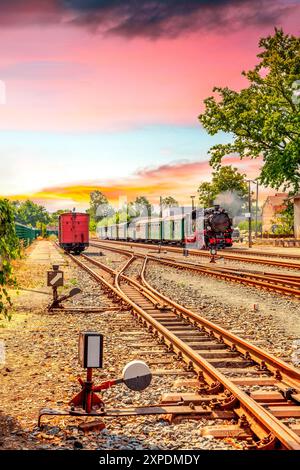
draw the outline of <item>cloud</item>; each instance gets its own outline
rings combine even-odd
[[[298,4],[298,0],[292,3],[280,0],[142,0],[46,0],[42,2],[37,0],[2,0],[0,24],[4,25],[60,24],[86,27],[95,32],[101,32],[105,34],[131,38],[136,37],[156,38],[161,37],[175,37],[184,32],[202,29],[208,30],[213,29],[229,31],[240,29],[246,25],[273,25]]]
[[[0,67],[0,76],[7,80],[21,80],[19,81],[28,80],[50,80],[57,79],[72,80],[76,75],[76,79],[81,79],[89,76],[90,68],[87,64],[72,62],[49,60],[42,60],[38,61],[21,61],[17,63],[12,63],[2,67]]]
[[[88,207],[89,197],[91,191],[99,189],[106,195],[110,202],[118,206],[119,198],[126,197],[128,201],[132,201],[138,196],[144,195],[149,198],[152,203],[157,203],[160,195],[165,196],[171,195],[176,198],[182,204],[190,202],[190,196],[196,193],[198,187],[201,181],[210,181],[212,170],[208,161],[199,161],[189,162],[183,161],[159,166],[160,167],[142,169],[135,174],[129,177],[116,180],[92,181],[80,182],[70,185],[46,188],[38,192],[30,194],[10,196],[9,199],[18,200],[23,200],[29,198],[40,204],[46,205],[50,209],[54,210],[64,208],[68,209],[74,207],[82,209]],[[250,179],[258,176],[262,161],[260,158],[251,160],[247,159],[242,160],[237,156],[233,155],[223,159],[223,164],[236,166],[242,173],[245,172]]]

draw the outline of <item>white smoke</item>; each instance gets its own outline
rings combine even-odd
[[[242,214],[242,208],[245,202],[238,194],[236,191],[232,191],[228,190],[219,194],[214,201],[214,204],[218,204],[219,205],[227,211],[231,217],[234,217],[238,215]]]

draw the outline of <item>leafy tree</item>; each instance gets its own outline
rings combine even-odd
[[[204,182],[200,184],[198,189],[199,201],[204,207],[208,207],[212,206],[214,202],[218,195],[227,191],[234,192],[241,201],[245,200],[248,192],[247,184],[245,180],[245,175],[240,173],[237,168],[235,168],[230,165],[220,167],[219,169],[212,173],[212,182]]]
[[[15,217],[16,221],[22,224],[29,225],[36,228],[38,223],[44,224],[48,224],[51,219],[50,216],[45,207],[36,204],[29,200],[24,201],[26,202],[15,204]]]
[[[64,213],[69,211],[67,210],[60,209],[55,212],[51,214],[50,215],[50,222],[48,222],[52,225],[57,226],[59,221],[59,216]]]
[[[172,207],[178,207],[178,201],[171,196],[166,196],[168,197],[162,198],[161,203],[161,204],[163,208]]]
[[[16,235],[15,228],[15,211],[13,206],[7,199],[0,199],[0,315],[2,315],[9,318],[8,311],[8,306],[11,305],[11,300],[6,287],[16,285],[15,277],[14,279],[13,275],[11,261],[20,255],[20,250],[19,241]]]
[[[199,196],[199,203],[201,204],[205,207],[209,207],[213,205],[215,197],[216,197],[216,193],[213,187],[212,183],[206,182],[202,182],[199,186],[197,191]]]
[[[218,168],[223,157],[231,153],[238,153],[242,158],[263,156],[264,164],[261,171],[260,182],[277,189],[282,185],[287,189],[298,191],[300,186],[300,101],[296,87],[300,74],[300,38],[285,34],[281,29],[275,29],[275,35],[260,39],[259,46],[263,50],[257,56],[260,60],[254,69],[247,72],[241,73],[249,80],[249,86],[237,92],[227,88],[216,87],[212,90],[220,95],[220,100],[212,96],[204,100],[206,107],[205,112],[199,116],[199,120],[207,131],[212,135],[222,131],[233,134],[233,143],[215,145],[210,150],[212,167]]]
[[[272,222],[277,226],[277,227],[275,231],[276,234],[284,235],[288,235],[293,234],[294,226],[294,206],[292,202],[290,201],[286,201],[285,206],[277,215],[276,220]]]
[[[144,196],[138,196],[132,204],[130,203],[135,211],[136,211],[136,215],[137,217],[150,215],[152,211],[152,206],[148,199]]]
[[[95,190],[90,193],[90,207],[86,212],[90,215],[90,219],[91,223],[96,222],[98,222],[109,215],[110,215],[114,212],[112,207],[109,205],[107,197],[100,191],[99,190]]]

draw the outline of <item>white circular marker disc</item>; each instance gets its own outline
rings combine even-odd
[[[152,375],[150,369],[146,363],[139,360],[135,360],[128,363],[124,368],[122,374],[123,381],[128,388],[135,391],[141,391],[147,388],[150,384],[152,379]]]

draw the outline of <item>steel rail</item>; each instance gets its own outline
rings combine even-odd
[[[275,291],[281,294],[292,296],[300,299],[300,289],[295,289],[300,285],[291,281],[283,281],[272,277],[268,279],[268,277],[259,275],[241,275],[231,274],[227,272],[222,272],[221,269],[217,269],[199,266],[192,267],[182,262],[178,262],[164,259],[148,255],[148,258],[161,264],[171,265],[170,266],[192,270],[203,274],[223,279],[227,281],[229,280],[247,285],[252,285],[267,290]],[[288,287],[294,285],[295,287]],[[278,285],[283,284],[285,285]]]
[[[233,346],[242,354],[250,353],[251,359],[261,365],[266,365],[274,375],[278,375],[278,371],[282,375],[282,379],[287,385],[296,387],[300,390],[300,370],[299,370],[267,352],[257,346],[253,345],[245,340],[194,312],[177,303],[155,289],[148,283],[145,277],[145,272],[148,261],[148,257],[145,257],[141,278],[143,285],[152,290],[160,297],[162,301],[167,302],[175,308],[179,312],[183,313],[191,320],[195,321],[206,329],[207,332],[216,334],[216,338],[220,340],[229,346]]]
[[[115,278],[115,286],[112,285],[76,257],[70,255],[73,260],[80,266],[88,272],[99,282],[99,281],[114,292],[120,298],[128,304],[148,323],[151,328],[155,328],[162,336],[165,340],[169,341],[173,349],[179,353],[185,360],[192,364],[195,371],[204,373],[210,378],[218,383],[222,384],[225,389],[230,391],[238,400],[243,413],[253,418],[252,424],[255,428],[255,432],[258,437],[262,437],[263,430],[274,435],[285,449],[296,450],[300,450],[300,438],[290,429],[278,420],[268,411],[263,408],[259,405],[243,391],[235,385],[206,360],[199,355],[189,346],[151,316],[128,297],[122,290],[120,283],[121,278],[133,285],[140,285],[123,274],[124,270],[132,263],[135,258],[133,255],[118,272],[106,267],[106,271],[111,273]],[[161,294],[154,290],[155,297],[161,297]],[[143,268],[144,271],[147,260],[145,257]],[[104,264],[96,262],[102,268]]]
[[[228,252],[222,251],[222,257],[225,259],[242,262],[256,264],[268,265],[272,266],[276,266],[284,268],[300,270],[300,263],[292,263],[284,261],[271,260],[267,259],[259,258],[250,258],[251,254],[244,256],[232,255]],[[132,242],[111,240],[101,240],[101,243],[135,246],[146,249],[158,247],[158,244],[153,244],[136,242]],[[189,253],[194,256],[211,257],[210,253],[203,250],[195,249],[189,249]],[[169,251],[169,252],[182,253],[182,248],[166,245],[160,245],[162,249]],[[94,240],[96,241],[100,239]]]
[[[253,359],[260,364],[267,365],[275,375],[279,373],[283,375],[287,385],[299,388],[300,386],[300,371],[272,355],[231,333],[196,313],[189,310],[168,298],[151,286],[145,279],[145,273],[146,265],[149,260],[157,261],[157,258],[139,253],[136,256],[129,252],[125,253],[132,258],[128,261],[132,262],[134,256],[145,259],[141,275],[142,284],[155,295],[156,301],[162,301],[170,305],[177,310],[187,315],[188,319],[196,321],[208,329],[209,333],[213,331],[219,335],[218,339],[220,339],[230,346],[235,346],[240,353],[245,354],[249,353],[253,355],[252,359]],[[140,287],[138,283],[130,278],[126,277],[126,280],[136,287]],[[84,255],[90,261],[96,265],[101,263]],[[146,291],[142,289],[142,292],[146,293]],[[104,265],[106,269],[109,269]]]
[[[296,298],[300,298],[300,275],[299,280],[294,276],[287,276],[284,280],[285,274],[269,273],[258,274],[256,273],[245,273],[225,267],[215,267],[197,264],[190,262],[182,261],[169,258],[163,258],[153,255],[147,254],[148,258],[161,264],[165,264],[177,268],[183,268],[198,272],[202,274],[219,278],[228,281],[236,282],[245,285],[249,285],[288,296],[292,296]],[[132,251],[121,248],[92,243],[91,246],[100,247],[123,254],[131,255]],[[142,258],[146,255],[135,251],[135,256]]]
[[[132,258],[125,264],[125,267],[131,263],[136,256],[145,259],[141,273],[142,287],[141,292],[146,293],[145,287],[152,292],[155,296],[156,301],[163,301],[182,313],[186,314],[190,320],[197,321],[203,326],[207,327],[209,333],[212,331],[218,334],[220,339],[227,341],[230,346],[235,345],[240,353],[245,354],[248,352],[254,355],[253,359],[259,363],[264,362],[269,366],[274,374],[282,373],[288,385],[293,386],[300,387],[300,371],[281,360],[235,335],[210,321],[173,301],[165,296],[147,282],[145,275],[146,266],[149,260],[153,260],[152,256],[141,254],[133,255],[129,252],[126,253]],[[138,282],[123,275],[125,279],[137,288],[141,288]],[[105,266],[105,269],[111,269],[99,262],[84,255],[84,257],[94,264],[97,265]],[[126,268],[119,270],[118,278],[120,277],[120,273]],[[156,262],[156,257],[153,258]]]
[[[285,254],[280,253],[264,252],[258,250],[256,251],[252,251],[252,250],[247,253],[251,256],[255,256],[280,258],[287,259],[296,260],[300,261],[300,255],[294,254],[285,253]],[[235,248],[233,249],[230,248],[230,253],[239,254],[245,255],[245,250]]]
[[[177,258],[171,258],[163,257],[166,259],[180,263],[184,263],[185,265],[205,267],[205,269],[226,271],[232,273],[244,274],[248,274],[252,275],[255,274],[259,276],[276,278],[280,280],[286,280],[294,282],[300,284],[300,275],[295,274],[266,272],[262,271],[255,271],[243,268],[236,269],[225,266],[219,266],[203,265],[190,261],[175,260]],[[90,243],[90,246],[97,247],[101,247],[110,251],[115,251],[119,253],[124,253],[124,255],[128,255],[134,252],[131,250],[126,250],[125,248],[109,247],[108,249],[107,245],[103,245],[95,243]],[[135,256],[139,256],[139,252],[135,252]],[[156,254],[160,254],[159,252]]]

